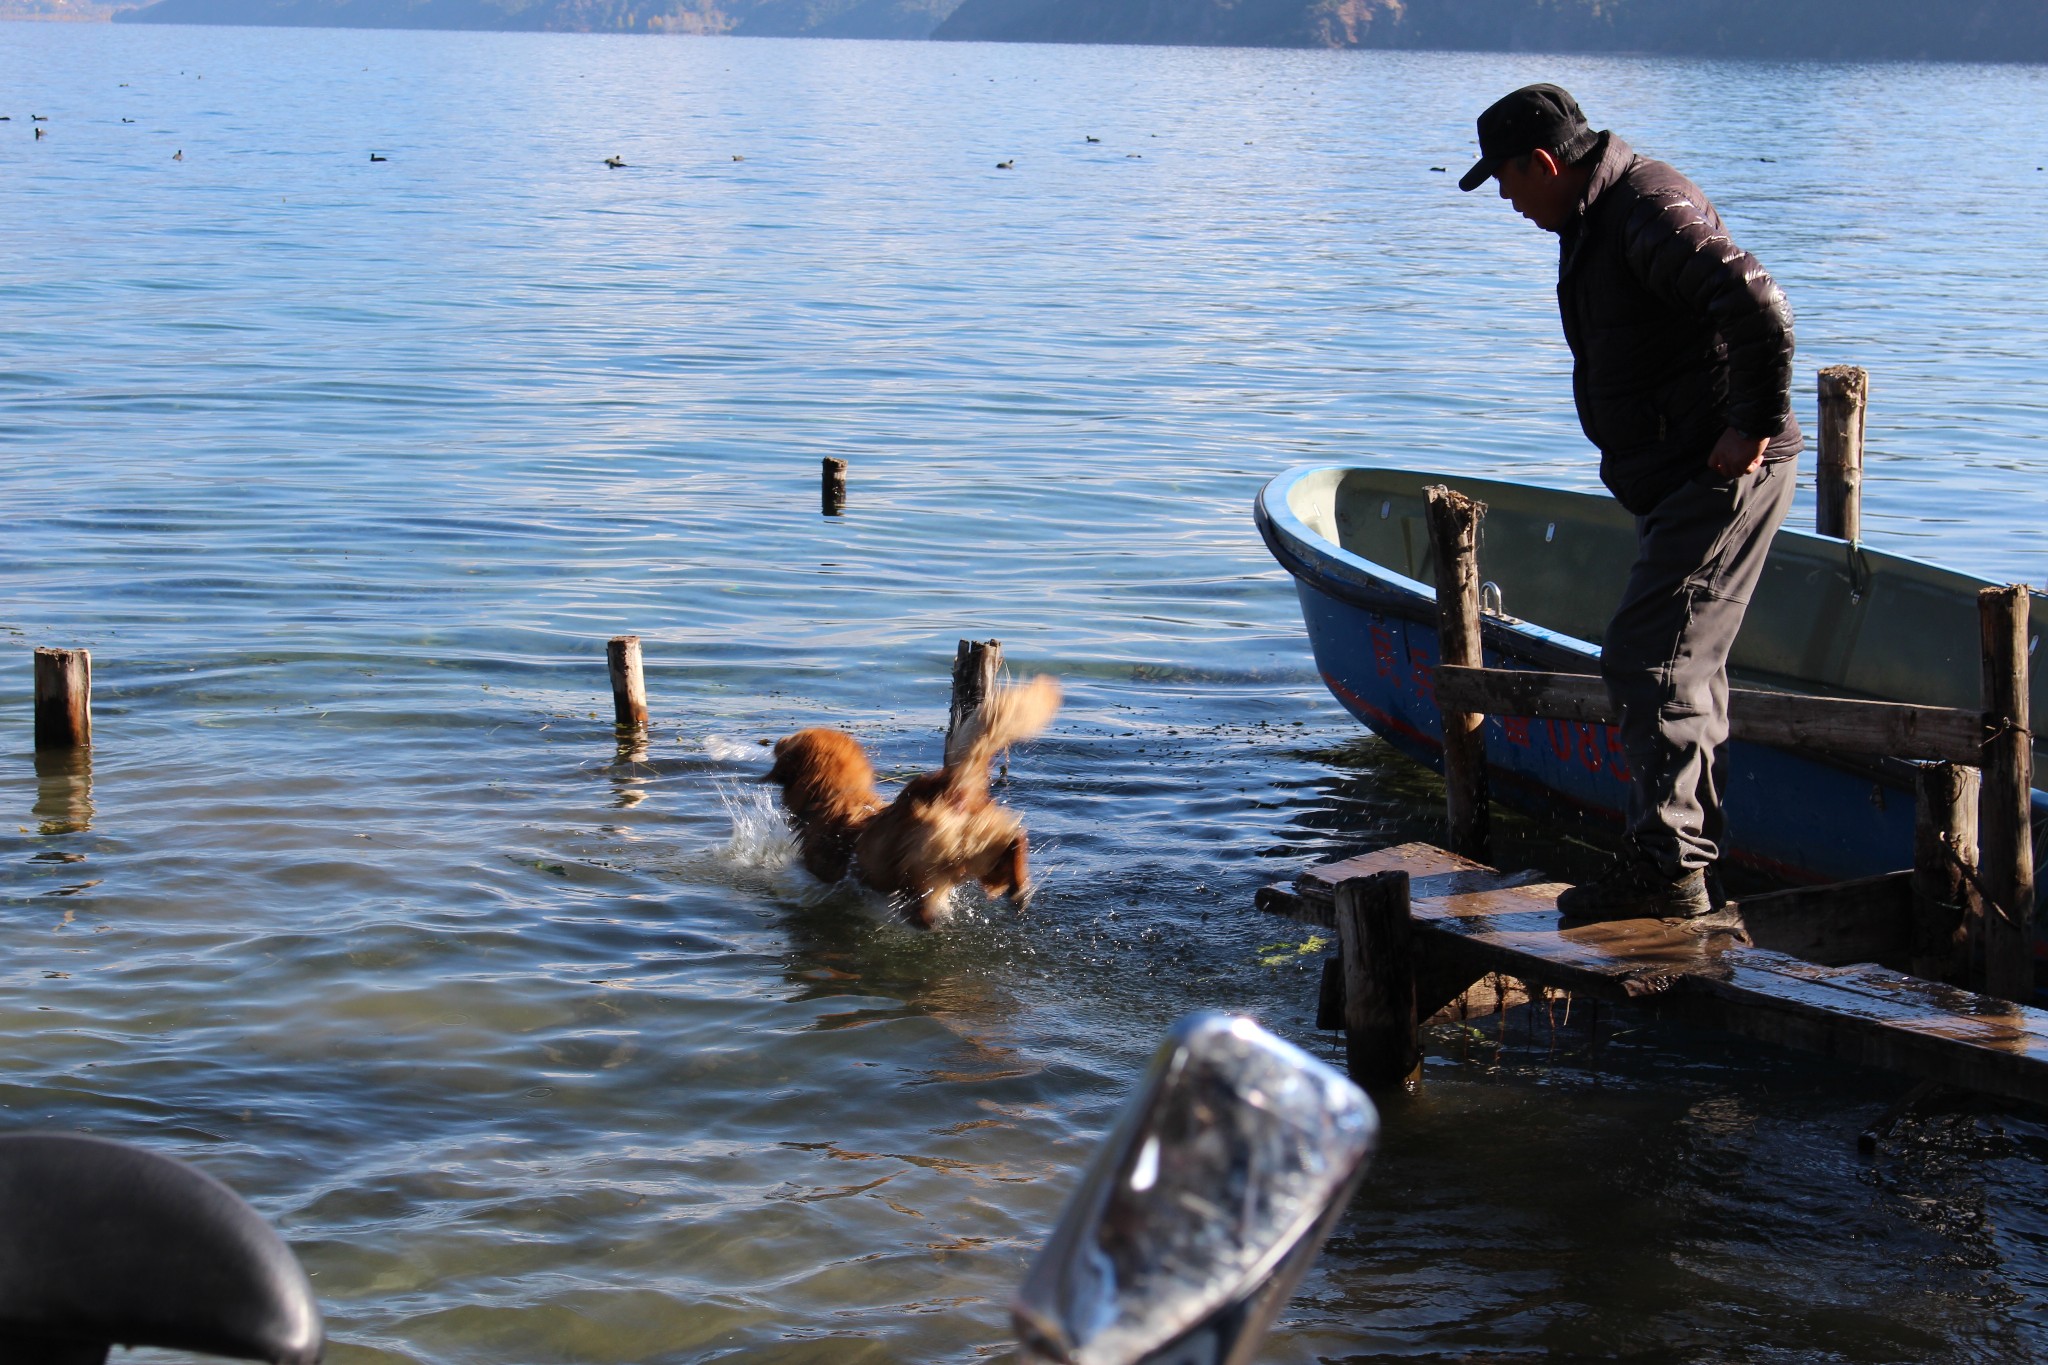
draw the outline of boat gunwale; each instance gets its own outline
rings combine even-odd
[[[1433,619],[1435,588],[1368,559],[1325,537],[1294,514],[1288,500],[1294,487],[1312,475],[1361,473],[1456,484],[1525,489],[1544,495],[1599,502],[1601,494],[1534,483],[1387,465],[1320,463],[1291,466],[1265,482],[1254,501],[1254,521],[1274,558],[1296,578],[1306,578],[1345,601],[1378,609],[1415,599],[1429,608],[1425,614],[1412,609],[1399,613],[1408,620]],[[1573,671],[1565,660],[1578,660],[1597,673],[1600,645],[1526,620],[1482,615],[1482,637],[1499,647],[1536,645],[1539,656],[1555,652],[1559,664],[1542,661],[1554,671]],[[1981,588],[2007,585],[1933,561],[1871,548],[1866,542],[1841,540],[1790,527],[1780,527],[1774,544],[1792,543],[1803,550],[1829,550],[1918,576],[1929,572]],[[1797,691],[1821,686],[1828,694],[1879,700],[1899,699],[1789,675],[1781,680]],[[2048,627],[2048,592],[2028,585],[2036,637]],[[1313,571],[1307,575],[1298,572],[1297,565]]]
[[[1435,619],[1435,588],[1361,556],[1322,536],[1292,512],[1287,495],[1295,485],[1312,474],[1363,470],[1424,478],[1437,477],[1429,472],[1378,466],[1324,464],[1295,466],[1266,482],[1254,502],[1254,519],[1269,550],[1286,571],[1351,604],[1378,610],[1391,610],[1404,619],[1430,624]],[[1555,671],[1598,673],[1600,646],[1524,619],[1481,615],[1482,640],[1503,652],[1525,655]],[[1296,565],[1315,571],[1305,575]]]

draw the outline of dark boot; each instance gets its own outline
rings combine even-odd
[[[1582,922],[1648,918],[1690,918],[1710,913],[1713,908],[1702,869],[1690,869],[1675,879],[1640,857],[1622,855],[1596,880],[1569,888],[1557,897],[1557,908],[1564,919]]]

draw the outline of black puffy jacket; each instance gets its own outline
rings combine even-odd
[[[1625,508],[1641,516],[1676,487],[1705,470],[1707,456],[1724,428],[1769,441],[1766,459],[1796,458],[1803,440],[1789,403],[1794,341],[1790,306],[1760,262],[1734,244],[1705,194],[1668,164],[1641,157],[1612,132],[1601,134],[1579,217],[1562,233],[1558,297],[1565,336],[1574,356],[1574,395],[1582,428],[1601,453],[1601,480]]]

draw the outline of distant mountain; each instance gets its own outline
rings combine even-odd
[[[1777,59],[2048,61],[2048,0],[963,0],[931,36],[958,40],[1525,51],[1632,52]]]
[[[159,0],[113,16],[119,22],[867,37],[1080,43],[1647,53],[1777,59],[2048,61],[2048,0]],[[0,0],[5,4],[60,8],[92,0]]]
[[[442,29],[637,32],[898,38],[925,38],[956,0],[162,0],[114,15],[116,22]]]

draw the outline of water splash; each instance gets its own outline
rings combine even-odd
[[[794,840],[773,788],[721,782],[716,784],[717,795],[732,825],[726,844],[718,851],[718,859],[736,871],[775,871],[792,866],[796,852]]]
[[[777,894],[792,897],[806,905],[817,905],[828,901],[881,922],[900,923],[908,918],[913,898],[892,896],[872,890],[849,877],[829,886],[810,876],[800,864],[794,835],[772,787],[719,781],[715,789],[732,827],[727,839],[712,855],[729,880],[741,886],[765,884]],[[947,923],[959,924],[988,918],[992,904],[977,886],[965,882],[951,894]]]
[[[716,761],[730,763],[754,763],[764,760],[768,755],[761,744],[737,740],[718,735],[711,735],[704,738],[701,745],[707,756]]]

